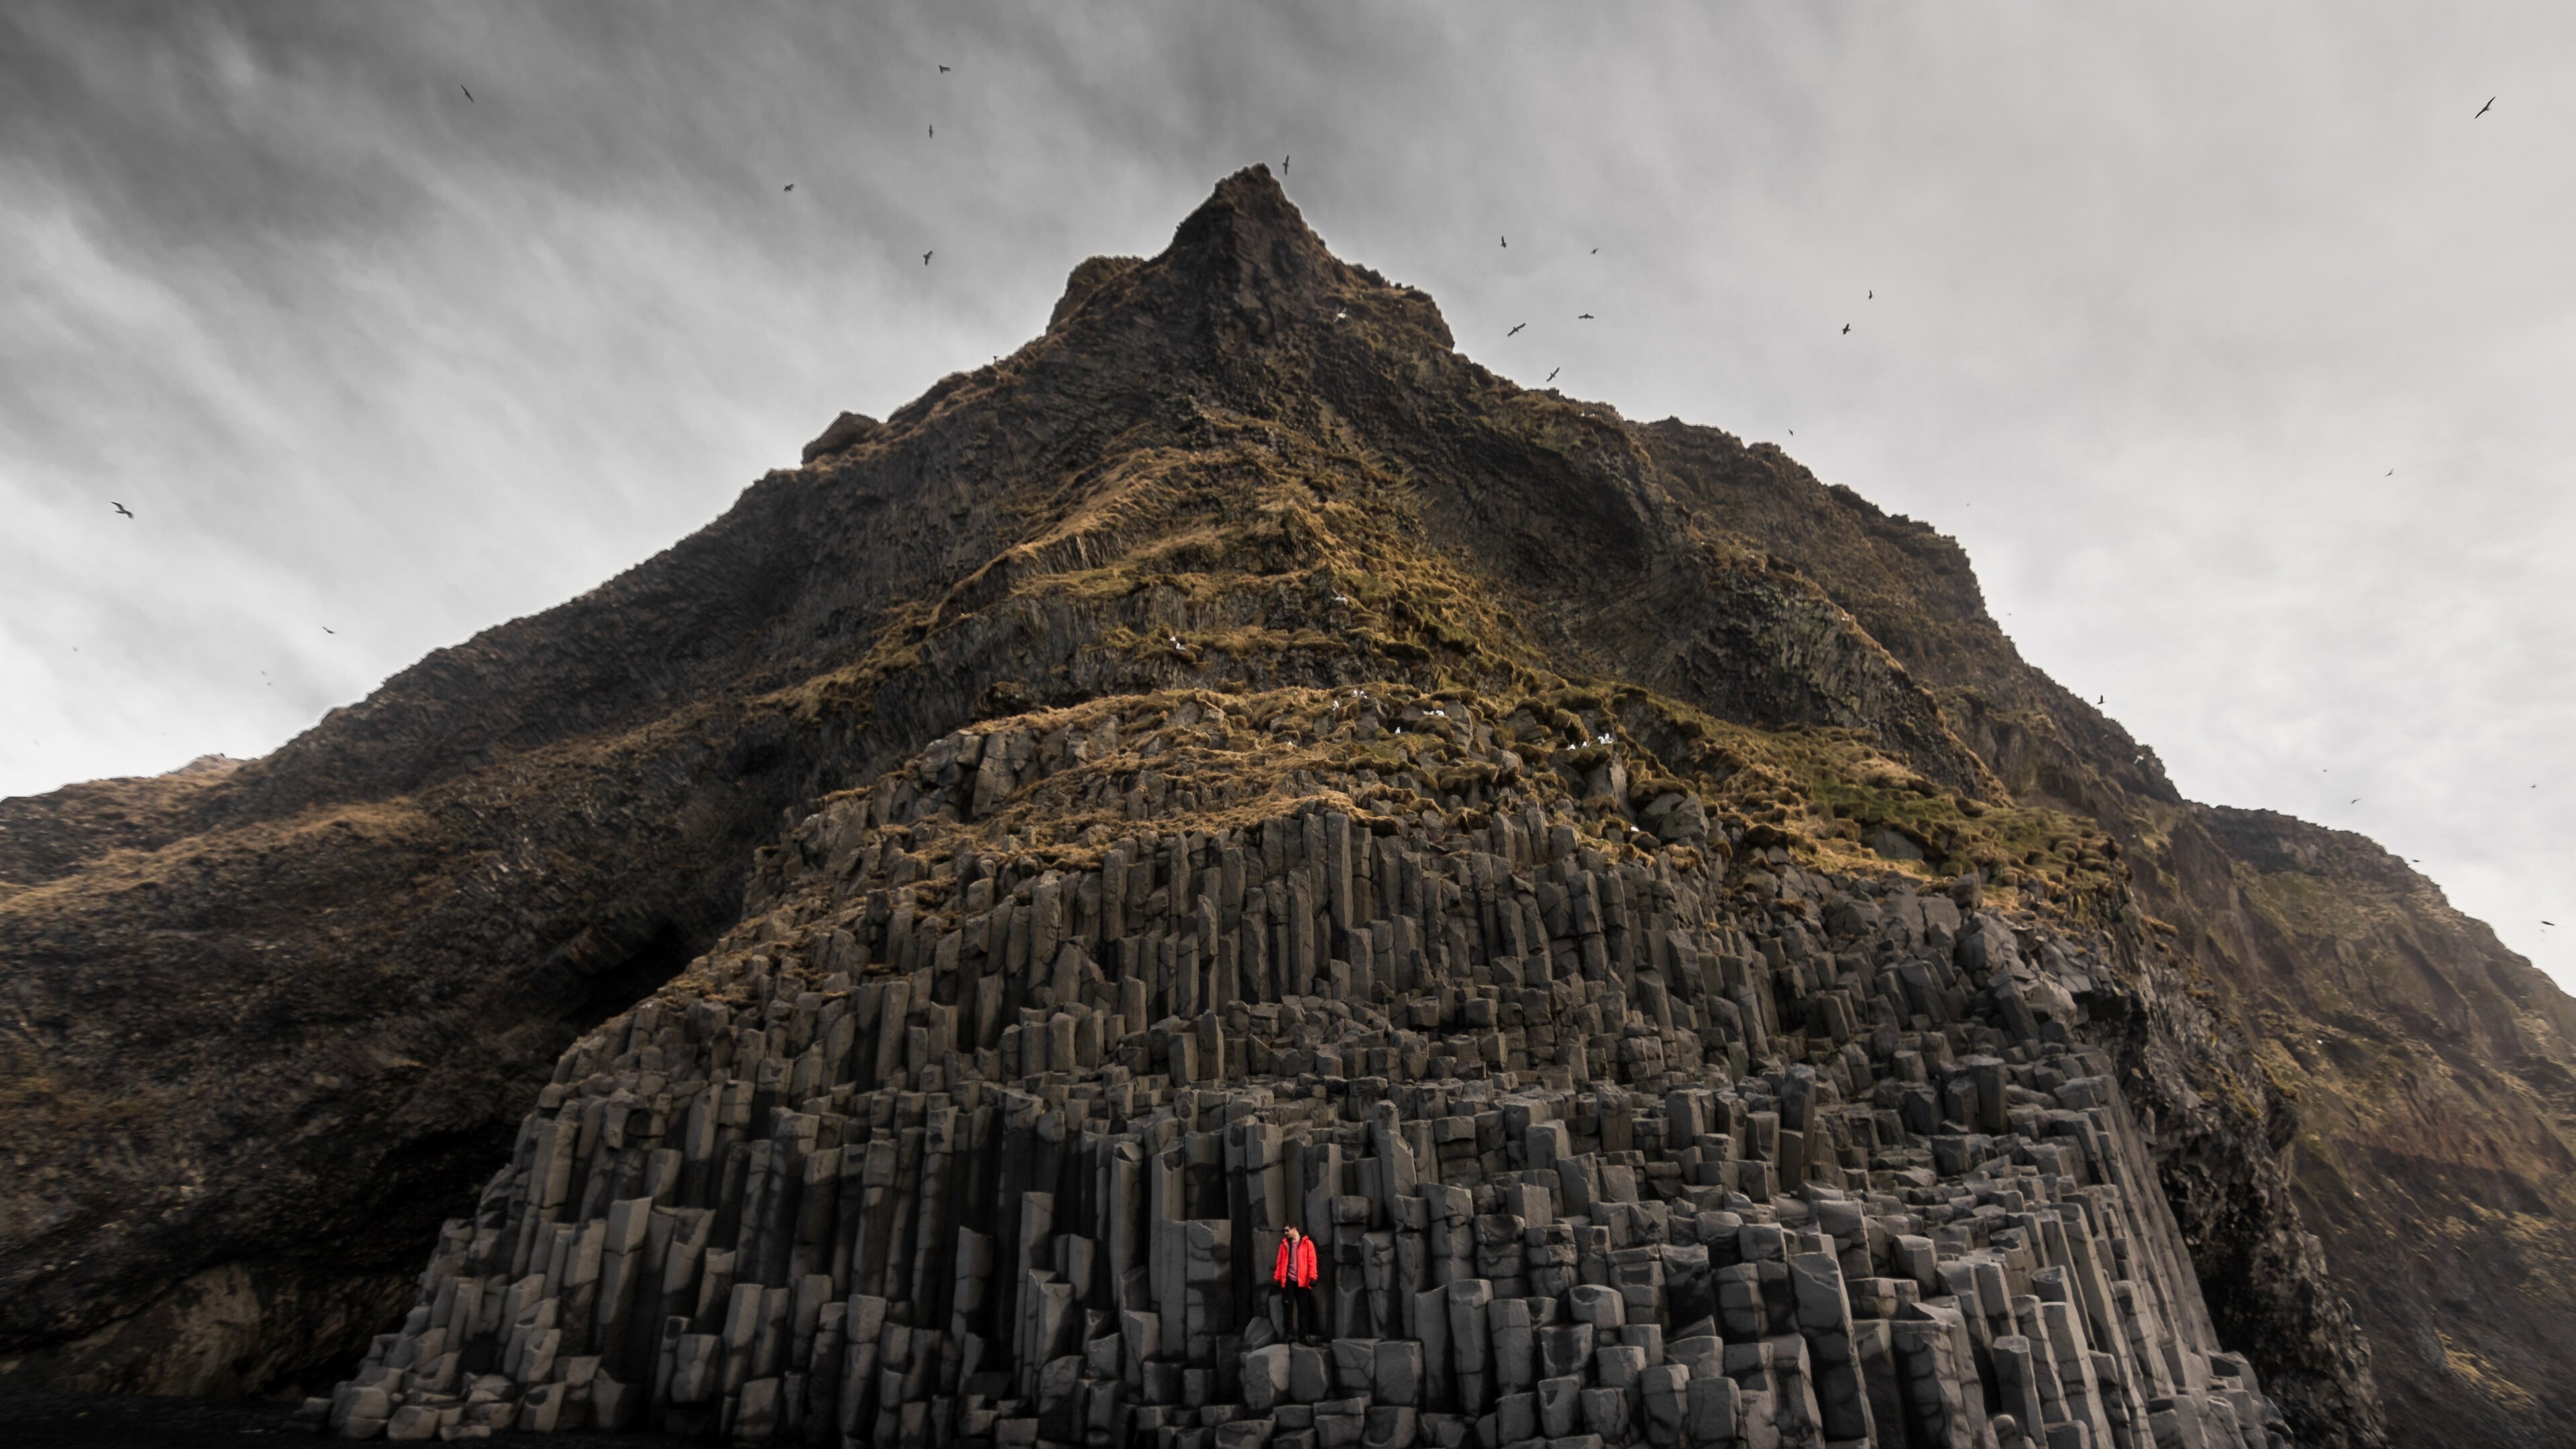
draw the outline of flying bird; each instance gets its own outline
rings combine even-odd
[[[1577,320],[1596,320],[1594,314],[1587,313],[1579,314]]]
[[[2493,105],[2496,98],[2491,96],[2489,100],[2481,108],[2478,112],[2473,115],[2473,119],[2482,117]]]
[[[1519,331],[1526,327],[1526,323],[1516,325],[1507,332],[1507,337],[1514,335]]]
[[[1595,247],[1590,250],[1590,254],[1597,255],[1599,250],[1599,247]]]
[[[935,124],[928,125],[928,137],[935,139]]]
[[[1874,290],[1866,290],[1865,299],[1874,299]]]
[[[2393,476],[2394,468],[2388,470],[2384,476]]]
[[[135,515],[121,503],[112,501],[112,506],[117,513],[131,520]]]
[[[1293,159],[1293,155],[1283,155],[1282,170],[1283,174],[1289,169],[1291,160]]]
[[[327,626],[323,626],[325,634],[336,634],[336,630],[331,629]]]
[[[1503,248],[1508,248],[1508,243],[1507,236],[1499,238],[1500,244]]]
[[[951,67],[942,63],[938,68],[939,73],[945,74],[951,72]]]
[[[1845,323],[1841,330],[1843,334],[1848,334],[1851,330],[1851,324]]]
[[[1561,370],[1561,368],[1553,369],[1544,381],[1551,383]]]
[[[787,183],[784,187],[782,191],[792,193],[795,188],[795,183]]]
[[[2348,802],[2350,804],[2359,804],[2357,797]]]
[[[934,253],[933,251],[926,251],[923,255],[924,266],[928,266]]]
[[[469,103],[475,103],[470,90],[460,83],[460,89],[469,101]]]

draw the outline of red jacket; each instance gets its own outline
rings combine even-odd
[[[1309,1288],[1318,1277],[1318,1259],[1312,1238],[1301,1235],[1292,1240],[1283,1235],[1274,1263],[1273,1280],[1279,1287]]]

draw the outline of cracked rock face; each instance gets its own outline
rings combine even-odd
[[[401,1438],[606,1424],[843,1443],[1686,1443],[2377,1444],[2470,1424],[2486,1443],[2558,1443],[2576,1402],[2544,1366],[2576,1321],[2563,1195],[2574,1008],[2366,842],[2179,800],[2143,746],[2018,659],[1951,540],[1815,480],[1773,447],[1516,387],[1461,357],[1429,296],[1332,256],[1258,167],[1224,181],[1158,257],[1083,262],[1039,338],[879,420],[846,413],[706,529],[580,599],[437,653],[265,759],[0,803],[0,1378],[87,1389],[308,1394],[322,1426]],[[1322,1280],[1295,1312],[1263,1288],[1277,1232],[1294,1222],[1318,1244]]]
[[[351,1438],[459,1427],[655,1427],[754,1441],[965,1443],[1511,1444],[1581,1435],[1609,1444],[2288,1444],[2287,1426],[2246,1358],[2221,1345],[2137,1124],[2077,997],[2137,997],[2175,969],[2134,919],[2083,934],[1978,909],[1903,878],[1823,879],[1774,850],[1729,882],[1726,847],[1584,818],[1576,765],[1459,781],[1536,727],[1448,696],[1296,690],[1129,698],[961,731],[865,792],[833,797],[765,859],[746,922],[655,997],[572,1047],[472,1217],[448,1222],[412,1313],[310,1419]],[[1291,1225],[1315,1244],[1318,1280],[1283,1294],[1270,1272]],[[1461,788],[1424,795],[1424,769]]]

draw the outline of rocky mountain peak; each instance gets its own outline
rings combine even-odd
[[[1169,247],[1152,259],[1092,258],[1077,267],[1049,325],[1052,332],[1090,307],[1132,309],[1158,319],[1187,318],[1208,330],[1210,340],[1230,347],[1273,343],[1296,329],[1323,328],[1350,321],[1354,313],[1418,330],[1445,349],[1452,339],[1427,294],[1388,284],[1374,273],[1339,260],[1314,231],[1265,165],[1256,164],[1226,178],[1177,227]]]
[[[2375,1444],[2383,1428],[2368,1349],[2310,1224],[2362,1261],[2475,1178],[2379,1110],[2395,1099],[2501,1123],[2477,1170],[2522,1174],[2497,1244],[2546,1243],[2565,1018],[2439,905],[2281,820],[2259,832],[2176,797],[2129,737],[2017,657],[1954,543],[1721,432],[1514,386],[1459,355],[1432,299],[1331,255],[1264,166],[1226,177],[1156,257],[1084,260],[1033,342],[876,419],[846,412],[709,526],[585,596],[436,653],[262,762],[0,804],[0,1139],[30,1192],[0,1226],[0,1373],[92,1387],[270,1391],[369,1354],[318,1414],[342,1433],[629,1424],[873,1443],[955,1442],[1485,1443],[1579,1434],[1691,1445],[1807,1439],[2057,1443]],[[2476,1373],[2393,1382],[2505,1444],[2524,1409],[2482,1412],[2459,1383],[2548,1384],[2519,1365],[2576,1307],[2499,1270],[2505,1330],[2465,1322],[2430,1281],[2374,1280],[2357,1302],[2380,1343],[2432,1314]],[[1292,1216],[1326,1247],[1325,1346],[1285,1342],[1252,1269]],[[2327,1124],[2298,1161],[2399,1161],[2323,1200],[2282,1159],[2305,1114]],[[2439,1067],[2402,1045],[2416,1013],[2486,1025]]]
[[[1265,338],[1288,321],[1316,322],[1331,294],[1349,280],[1347,268],[1330,254],[1265,165],[1256,164],[1221,181],[1209,198],[1178,226],[1170,246],[1156,261],[1173,285],[1222,299],[1256,337]]]
[[[1171,267],[1176,276],[1239,293],[1286,293],[1301,287],[1313,289],[1342,268],[1264,164],[1255,164],[1218,182],[1208,198],[1178,224],[1171,244],[1157,260]]]

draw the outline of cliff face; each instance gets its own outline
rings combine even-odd
[[[1917,1413],[1900,1381],[1999,1396],[1993,1351],[2061,1266],[2037,1217],[2073,1209],[2155,1323],[2109,1344],[2102,1412],[2197,1414],[2242,1383],[2248,1425],[2333,1444],[2468,1422],[2499,1444],[2563,1438],[2569,1393],[2538,1369],[2576,1303],[2563,1210],[2569,1003],[2384,855],[2306,826],[2184,803],[2123,731],[2024,664],[1986,614],[1956,545],[1723,434],[1518,389],[1458,356],[1430,298],[1331,257],[1259,168],[1224,182],[1157,259],[1085,262],[1043,337],[877,422],[848,416],[710,527],[588,596],[436,654],[262,762],[0,804],[0,1142],[12,1165],[0,1235],[0,1373],[83,1387],[241,1393],[318,1380],[420,1290],[420,1253],[442,1244],[407,1337],[380,1342],[370,1388],[439,1359],[562,1404],[514,1328],[585,1313],[586,1372],[644,1391],[624,1412],[693,1418],[649,1364],[672,1317],[723,1376],[816,1394],[814,1261],[791,1250],[714,1290],[709,1255],[769,1252],[732,1161],[867,1161],[939,1123],[1000,1163],[1011,1132],[1106,1133],[1089,1162],[1157,1161],[1236,1116],[1313,1148],[1376,1123],[1514,1122],[1459,1204],[1474,1218],[1567,1219],[1718,1268],[1775,1262],[1724,1231],[1814,1236],[1871,1318],[1818,1331],[1878,1365],[1881,1415]],[[1268,1016],[1183,1015],[1163,962],[1126,963],[1096,910],[1071,978],[1036,980],[1017,948],[908,961],[909,921],[937,912],[949,939],[1014,895],[1179,838],[1144,881],[1168,940],[1199,873],[1330,817],[1402,848],[1359,875],[1379,914],[1327,919],[1304,978],[1233,989]],[[1596,964],[1569,921],[1531,923],[1521,948],[1408,883],[1480,855],[1538,899],[1633,870],[1710,968],[1685,974],[1643,934]],[[848,1346],[863,1316],[997,1350],[981,1367],[905,1360],[922,1383],[1032,1367],[1012,1261],[999,1297],[955,1323],[957,1290],[855,1282],[837,1217],[818,1270]],[[1995,921],[2068,1004],[2017,1020],[1988,960],[1923,928],[1832,930],[1831,909],[1922,895],[1973,870]],[[670,1235],[704,1235],[654,1311],[613,1323],[533,1255],[588,1222],[671,1275]],[[1096,795],[1039,797],[1075,760],[1064,711],[1113,700],[1189,769],[1134,760]],[[1564,1160],[1643,1170],[1654,1230],[1534,1182],[1530,1124],[1565,1123]],[[1794,1179],[1741,1139],[1822,1071],[1837,1157]],[[1395,762],[1382,749],[1426,709],[1473,716],[1463,757]],[[1066,1400],[1017,1379],[980,1385],[990,1413],[1060,1438]],[[1422,937],[1355,986],[1333,974],[1372,921]],[[762,1297],[730,1343],[737,1284],[787,1294],[792,1332],[761,1368]],[[1941,1371],[1924,1324],[1963,1302],[2000,1315]],[[1027,1243],[1009,1212],[924,1241],[951,1257]],[[1141,1312],[1122,1280],[1060,1266],[1079,1309]],[[1351,1247],[1452,1199],[1382,1191]],[[1174,1075],[1175,1020],[1206,1036],[1231,1075]],[[1992,1260],[2012,1293],[1964,1300],[1944,1269]],[[1023,1044],[1061,1018],[1092,1049],[1067,1067]],[[1097,1199],[1048,1239],[1115,1240]],[[1918,1268],[1915,1308],[1850,1286]],[[1230,1381],[1240,1386],[1251,1306],[1232,1299]],[[1092,718],[1076,734],[1105,761],[1130,747]],[[1375,1306],[1351,1340],[1422,1325]],[[1320,751],[1291,767],[1232,738]],[[869,1050],[814,1036],[832,1011]],[[1906,991],[1909,961],[1957,978]],[[750,1028],[785,1034],[738,1060]]]
[[[1135,1443],[1185,1435],[1241,1444],[1524,1444],[1545,1436],[1668,1445],[2289,1442],[2247,1359],[2221,1347],[2109,1053],[2084,1043],[2096,1014],[2155,1015],[2175,992],[2173,961],[2113,889],[2087,890],[2093,928],[1985,908],[1974,878],[1931,892],[1901,872],[1820,877],[1778,845],[1732,850],[1677,779],[1598,792],[1657,732],[1759,747],[1652,695],[1431,693],[1377,686],[1133,693],[961,729],[863,791],[834,795],[761,856],[744,922],[677,980],[569,1050],[472,1216],[447,1223],[412,1312],[309,1417],[344,1436],[585,1425],[855,1444]],[[1808,744],[1821,777],[1931,784],[1846,736]],[[1315,1246],[1311,1298],[1264,1292],[1296,1224]]]
[[[2303,1218],[2321,1238],[2372,1340],[2379,1384],[2398,1441],[2548,1445],[2576,1438],[2576,1402],[2564,1383],[2565,1345],[2576,1340],[2576,1176],[2576,1057],[2568,997],[2400,861],[2362,838],[2267,813],[2193,807],[2169,849],[2181,918],[2213,981],[2253,1030],[2265,1071],[2300,1109],[2292,1176]]]
[[[2277,815],[2202,806],[2179,798],[2147,749],[2097,711],[2022,662],[1985,612],[1963,553],[1923,525],[1885,515],[1847,490],[1820,484],[1783,457],[1731,450],[1709,432],[1666,422],[1650,428],[1669,475],[1708,480],[1691,498],[1730,528],[1793,560],[1942,697],[1948,718],[2019,800],[2095,820],[2125,846],[2141,904],[2173,927],[2189,976],[2253,1053],[2232,1070],[2265,1078],[2268,1137],[2289,1149],[2296,1216],[2267,1205],[2261,1235],[2209,1224],[2194,1247],[2222,1324],[2281,1342],[2279,1275],[2219,1270],[2239,1252],[2216,1239],[2272,1238],[2271,1258],[2304,1257],[2292,1222],[2315,1234],[2370,1343],[2394,1441],[2547,1445],[2576,1436],[2576,1400],[2552,1372],[2576,1328],[2576,1235],[2566,1193],[2576,1122],[2576,1003],[2392,855],[2362,839]],[[2190,1228],[2210,1188],[2237,1170],[2212,1162],[2207,1183],[2167,1181]],[[2262,1147],[2202,1139],[2168,1166]],[[2222,1195],[2207,1211],[2224,1218],[2245,1210]],[[2322,1361],[2343,1352],[2318,1342],[2307,1351]]]

